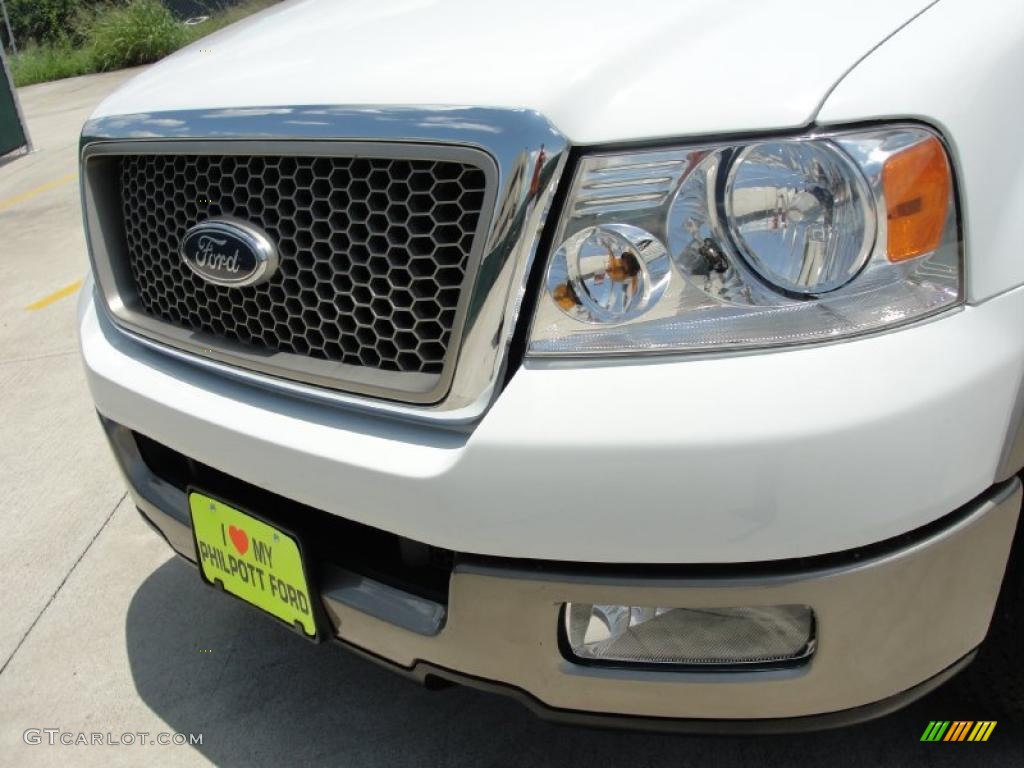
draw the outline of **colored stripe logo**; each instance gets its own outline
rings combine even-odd
[[[945,741],[949,742],[978,741],[988,741],[998,721],[930,721],[919,741]]]

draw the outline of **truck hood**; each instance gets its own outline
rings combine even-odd
[[[291,0],[199,41],[141,74],[100,105],[95,117],[171,110],[310,105],[445,105],[526,108],[541,112],[573,142],[578,144],[795,127],[808,124],[833,85],[874,47],[933,3],[928,0],[629,0],[519,0],[499,3],[459,0]]]

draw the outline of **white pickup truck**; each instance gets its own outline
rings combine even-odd
[[[80,308],[81,349],[97,410],[140,512],[205,581],[314,640],[331,639],[428,685],[451,680],[513,695],[548,719],[705,731],[824,727],[880,715],[921,696],[962,669],[979,651],[992,662],[991,685],[1020,709],[1021,575],[1014,550],[1024,462],[1024,99],[1024,4],[981,0],[518,2],[285,2],[150,68],[104,102],[82,129],[81,184],[92,271]]]

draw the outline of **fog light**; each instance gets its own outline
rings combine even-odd
[[[814,651],[814,613],[809,607],[797,605],[715,608],[679,608],[567,603],[564,610],[565,634],[569,650],[577,659],[596,663],[675,665],[711,668],[736,665],[780,665],[807,659]]]

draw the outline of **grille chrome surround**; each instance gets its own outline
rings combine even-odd
[[[462,108],[432,109],[304,107],[245,111],[180,112],[103,118],[87,123],[82,136],[82,192],[91,255],[98,286],[112,318],[119,329],[169,354],[263,386],[419,420],[460,424],[478,419],[492,400],[521,302],[525,277],[566,157],[567,142],[539,115],[527,111]],[[442,360],[433,346],[430,359],[413,370],[408,354],[404,371],[395,357],[392,371],[358,360],[314,358],[300,352],[263,350],[210,333],[203,326],[186,328],[151,315],[143,304],[127,261],[123,221],[120,211],[117,166],[125,156],[273,156],[317,160],[358,157],[383,162],[407,161],[470,166],[485,177],[485,188],[457,304],[440,308],[453,321]]]

